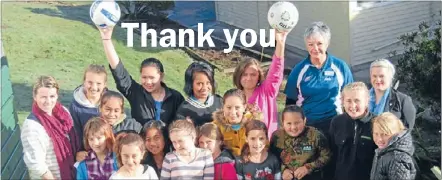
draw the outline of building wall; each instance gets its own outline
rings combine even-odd
[[[386,58],[391,51],[395,50],[399,53],[403,53],[404,49],[397,38],[406,33],[418,30],[418,25],[423,21],[431,21],[435,18],[441,18],[437,17],[432,18],[432,14],[438,14],[441,8],[441,2],[432,1],[411,1],[407,2],[403,1],[397,2],[387,2],[383,4],[378,4],[373,7],[358,10],[355,4],[352,8],[351,17],[351,48],[352,46],[351,61],[353,66],[371,62],[372,61],[379,58]]]

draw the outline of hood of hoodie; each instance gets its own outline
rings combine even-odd
[[[401,151],[406,153],[410,155],[411,157],[413,154],[415,149],[413,145],[412,136],[410,131],[409,130],[405,130],[392,137],[388,144],[388,146],[383,149],[376,149],[376,152],[380,155],[382,155],[389,152],[396,151]]]
[[[84,92],[84,88],[83,85],[81,85],[74,90],[73,95],[74,100],[80,105],[87,108],[97,108],[98,106],[91,103],[87,98]]]
[[[224,149],[220,154],[214,161],[214,164],[231,163],[234,163],[235,162],[233,154],[228,150]]]
[[[127,114],[122,114],[118,120],[112,125],[112,127],[116,127],[125,120],[127,116],[125,115]]]

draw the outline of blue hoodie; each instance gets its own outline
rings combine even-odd
[[[81,85],[74,90],[73,95],[73,100],[70,105],[69,110],[73,120],[75,130],[77,134],[81,141],[83,141],[83,129],[88,120],[99,115],[98,104],[97,106],[92,104],[86,97],[83,86]],[[79,143],[81,144],[81,150],[84,150],[84,146],[83,143]]]

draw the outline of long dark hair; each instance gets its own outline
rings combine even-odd
[[[212,94],[215,94],[216,90],[215,73],[211,67],[207,63],[201,62],[192,62],[194,63],[190,64],[185,72],[185,82],[184,89],[183,89],[187,96],[189,96],[193,95],[193,88],[194,74],[198,72],[203,73],[206,75],[210,82],[212,87]]]
[[[144,124],[143,128],[140,133],[140,134],[145,142],[146,138],[147,132],[149,129],[156,129],[160,131],[164,139],[164,146],[163,150],[164,154],[165,155],[172,150],[169,148],[171,147],[170,145],[167,128],[164,122],[156,120],[150,120]],[[146,149],[147,151],[146,155],[144,159],[145,159],[149,156],[153,156],[153,155],[150,151]]]
[[[300,107],[296,105],[289,105],[285,107],[281,114],[282,114],[281,121],[283,124],[284,122],[284,114],[287,113],[299,113],[301,115],[302,119],[305,119],[305,115],[303,109]]]
[[[267,139],[268,141],[268,139],[267,135],[268,131],[267,127],[265,123],[259,120],[251,120],[245,124],[246,136],[246,137],[248,136],[250,131],[255,130],[260,130],[264,131]],[[250,153],[250,148],[248,143],[245,143],[241,150],[241,156],[244,164],[250,161],[249,157]]]

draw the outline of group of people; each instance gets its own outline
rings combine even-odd
[[[305,30],[304,40],[309,55],[294,67],[288,78],[284,93],[288,96],[280,118],[276,101],[283,79],[285,42],[288,32],[275,32],[276,46],[269,69],[266,73],[254,58],[243,58],[233,73],[233,88],[220,95],[216,94],[215,72],[210,65],[202,62],[194,62],[189,65],[184,76],[185,84],[183,89],[186,98],[178,91],[169,87],[163,82],[165,71],[161,61],[155,58],[144,59],[140,67],[140,82],[134,80],[118,56],[111,40],[113,28],[99,29],[109,68],[119,92],[107,89],[107,72],[105,66],[93,64],[86,68],[82,84],[74,90],[72,103],[67,108],[57,101],[59,87],[54,77],[40,76],[34,86],[32,110],[22,126],[21,138],[23,146],[24,160],[32,179],[258,179],[296,179],[311,180],[332,179],[341,180],[364,179],[414,179],[416,172],[412,157],[414,150],[411,134],[414,125],[416,110],[410,97],[392,88],[395,69],[390,61],[383,59],[374,61],[370,68],[371,90],[362,82],[353,82],[352,72],[344,61],[327,52],[331,37],[330,28],[322,22],[315,22]],[[125,99],[130,103],[131,118],[125,114]]]

